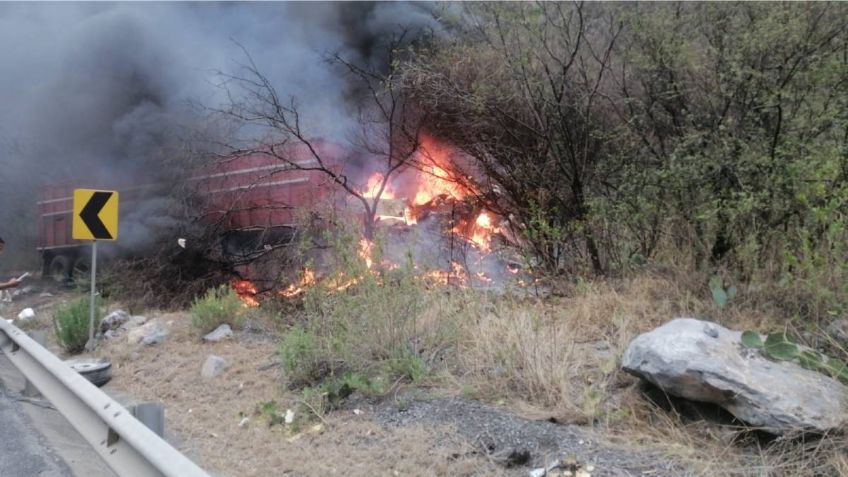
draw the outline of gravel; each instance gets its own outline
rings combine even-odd
[[[594,431],[576,426],[525,419],[510,412],[480,402],[459,398],[433,398],[412,397],[378,404],[373,410],[376,419],[384,425],[395,426],[408,426],[414,424],[450,424],[481,453],[507,466],[517,464],[516,475],[527,475],[531,468],[541,467],[556,459],[572,457],[582,464],[594,466],[592,477],[645,475],[675,477],[694,475],[669,459],[657,454],[618,447],[605,443]],[[513,457],[529,452],[529,462],[517,463]]]

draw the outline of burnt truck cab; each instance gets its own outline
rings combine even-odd
[[[197,198],[197,208],[192,219],[202,226],[213,228],[220,236],[221,253],[225,256],[248,256],[256,250],[291,239],[299,211],[312,208],[338,191],[338,187],[330,181],[309,149],[302,145],[286,146],[283,160],[261,152],[217,158],[196,169],[180,183]],[[37,246],[42,258],[44,276],[65,281],[89,268],[89,242],[74,240],[72,236],[73,191],[78,188],[117,190],[120,198],[118,244],[124,230],[145,211],[144,203],[162,196],[161,184],[130,185],[120,180],[81,180],[42,186],[37,204]],[[317,141],[312,144],[324,160],[324,167],[338,167],[342,162],[343,149],[329,142]],[[105,243],[107,254],[110,244]]]

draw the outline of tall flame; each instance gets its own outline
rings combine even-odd
[[[365,190],[362,194],[363,197],[368,198],[376,198],[380,192],[380,188],[384,180],[384,176],[381,172],[376,172],[370,176],[366,184]],[[390,183],[387,183],[380,197],[382,199],[394,199],[395,195]]]
[[[417,183],[417,188],[412,202],[414,206],[426,204],[436,197],[443,195],[458,200],[465,198],[470,192],[465,185],[458,182],[457,173],[453,172],[451,157],[453,151],[448,147],[441,144],[429,136],[422,136],[420,151],[415,158],[421,170],[420,179]]]

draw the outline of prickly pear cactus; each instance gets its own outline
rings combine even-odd
[[[725,288],[722,278],[718,276],[713,276],[709,282],[709,286],[713,300],[719,308],[723,309],[727,306],[729,302],[733,300],[737,294],[737,290],[735,286],[730,286]]]
[[[785,331],[775,332],[768,335],[764,341],[758,333],[751,331],[744,331],[741,336],[742,345],[747,348],[760,350],[767,358],[776,361],[794,361],[804,368],[824,374],[848,384],[848,366],[843,362],[825,355],[815,350],[800,346],[791,340]]]

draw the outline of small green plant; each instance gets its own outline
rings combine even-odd
[[[743,331],[741,338],[742,343],[745,347],[760,350],[767,358],[777,361],[795,361],[804,368],[824,374],[848,384],[848,365],[841,361],[830,357],[815,350],[801,346],[792,341],[785,331],[775,332],[768,335],[764,341],[758,333],[751,331]]]
[[[285,416],[279,412],[277,401],[272,400],[270,401],[265,401],[257,403],[254,414],[264,417],[267,420],[269,428],[277,424],[283,424],[285,421]]]
[[[234,328],[242,326],[245,315],[245,308],[234,289],[226,285],[207,290],[203,297],[195,299],[191,308],[192,326],[202,334],[209,333],[222,324],[228,323]]]
[[[56,337],[58,342],[63,349],[69,353],[76,354],[83,351],[89,338],[90,302],[89,298],[84,298],[58,309],[53,316],[53,325]],[[102,303],[98,298],[95,302],[95,323],[98,323],[102,315],[101,311]]]
[[[292,382],[312,384],[320,380],[325,373],[326,367],[319,348],[319,338],[313,331],[309,330],[302,324],[296,324],[284,335],[279,351],[282,367]]]
[[[735,286],[725,287],[722,278],[714,275],[709,282],[709,286],[713,300],[720,309],[724,309],[736,296],[737,290]]]
[[[403,350],[398,352],[396,356],[388,361],[388,367],[391,375],[404,378],[414,383],[420,381],[429,374],[428,366],[423,359],[419,356],[404,348]]]

